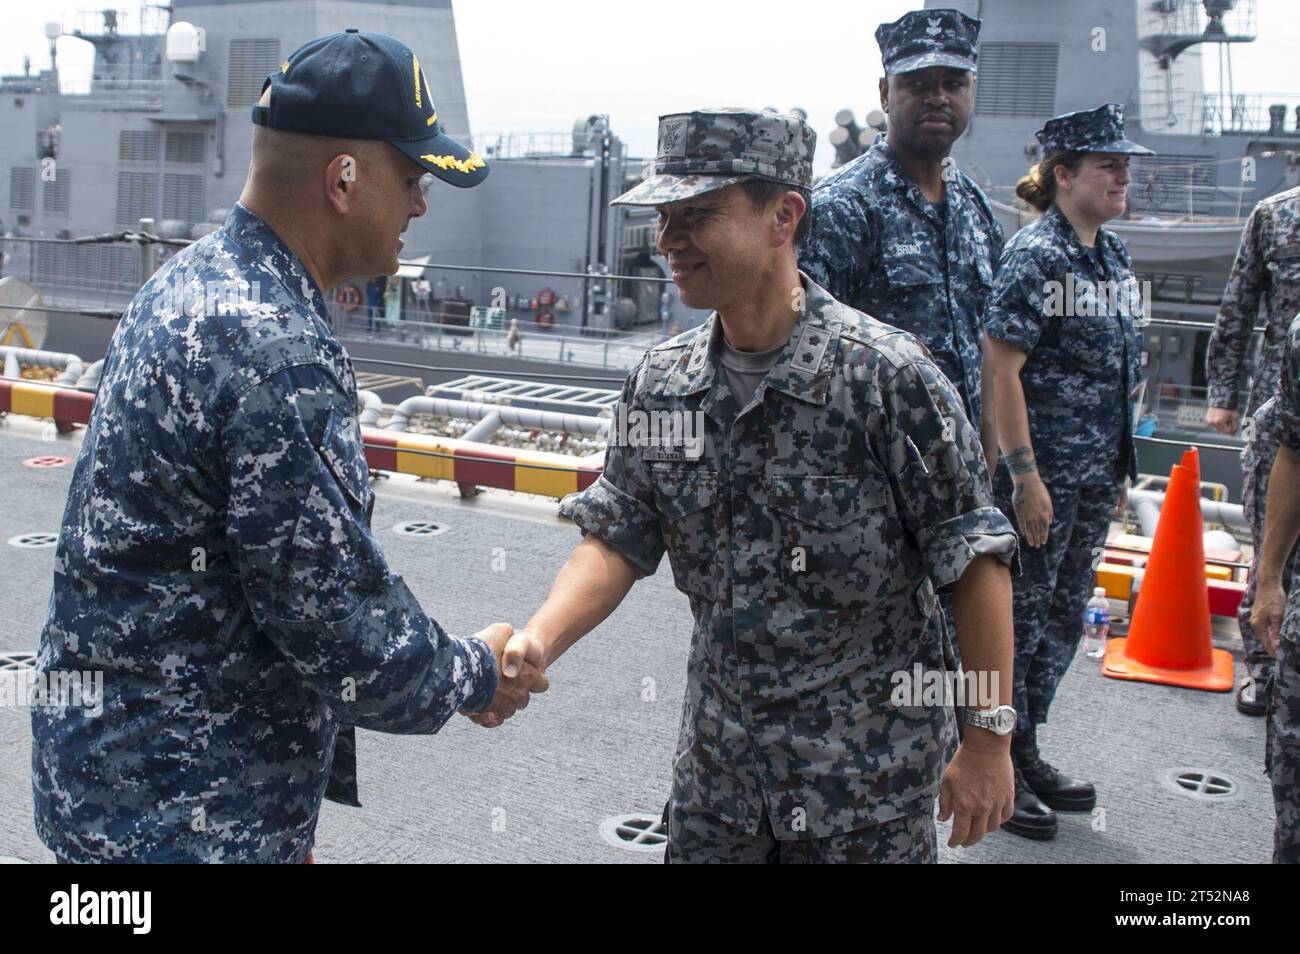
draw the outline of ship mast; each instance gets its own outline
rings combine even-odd
[[[1197,44],[1212,43],[1219,45],[1219,86],[1215,109],[1220,124],[1231,109],[1234,124],[1243,119],[1238,113],[1232,79],[1231,44],[1252,42],[1257,38],[1255,0],[1203,0],[1199,5],[1192,0],[1157,0],[1153,10],[1164,19],[1162,32],[1141,39],[1141,46],[1153,54],[1164,73],[1166,96],[1166,125],[1178,125],[1177,101],[1172,65],[1180,54]]]

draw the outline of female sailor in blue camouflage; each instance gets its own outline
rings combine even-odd
[[[1296,565],[1294,554],[1300,533],[1300,495],[1295,489],[1300,483],[1300,316],[1291,323],[1282,348],[1276,410],[1267,420],[1279,444],[1270,478],[1262,546],[1255,569],[1257,591],[1252,621],[1263,646],[1276,660],[1268,699],[1266,765],[1271,779],[1276,813],[1274,863],[1300,863],[1300,586],[1294,576]]]
[[[1280,358],[1288,327],[1300,308],[1300,187],[1265,198],[1255,207],[1245,227],[1206,354],[1205,364],[1208,386],[1206,422],[1224,434],[1237,434],[1239,393],[1248,376],[1250,346],[1261,305],[1264,311],[1263,342],[1244,411],[1248,418],[1278,390]],[[1268,428],[1246,427],[1247,450],[1243,455],[1243,507],[1248,517],[1255,552],[1260,548],[1269,475],[1277,447],[1276,438]],[[1263,715],[1264,699],[1252,687],[1266,685],[1274,659],[1263,650],[1251,621],[1255,588],[1252,574],[1238,612],[1252,698],[1247,698],[1247,681],[1238,689],[1237,708],[1245,714]]]
[[[424,612],[404,582],[391,571],[369,526],[373,501],[358,423],[355,380],[348,356],[329,328],[322,292],[348,276],[395,273],[401,231],[426,209],[419,181],[428,168],[379,140],[335,137],[384,111],[360,91],[411,88],[411,51],[387,36],[340,33],[305,45],[274,77],[268,127],[254,129],[249,183],[223,226],[173,257],[140,289],[117,326],[72,482],[57,550],[53,592],[38,656],[42,672],[103,672],[102,714],[93,719],[72,708],[32,708],[32,770],[37,834],[60,857],[72,861],[301,862],[311,850],[319,808],[348,726],[404,733],[434,733],[459,709],[495,708],[512,681],[498,678],[497,661],[510,627],[491,627],[478,637],[454,638]],[[446,151],[445,138],[418,113],[420,128],[432,130],[431,150]],[[356,804],[355,781],[329,795]],[[332,77],[351,69],[355,86]]]
[[[1150,152],[1125,139],[1119,107],[1109,104],[1098,109],[1054,118],[1037,134],[1046,157],[1020,183],[1017,194],[1044,213],[1010,239],[1004,251],[986,323],[1002,458],[994,483],[995,496],[1022,536],[1023,574],[1014,581],[1016,638],[1015,697],[1020,720],[1013,748],[1017,766],[1017,813],[1006,828],[1029,837],[1050,838],[1056,833],[1054,810],[1090,810],[1096,802],[1093,785],[1063,776],[1037,754],[1036,726],[1045,721],[1055,692],[1076,651],[1095,568],[1125,478],[1137,476],[1129,401],[1138,385],[1141,308],[1130,257],[1119,237],[1099,226],[1125,211],[1129,155]]]
[[[886,76],[880,80],[881,103],[889,118],[889,130],[862,156],[824,177],[813,192],[812,225],[800,249],[800,267],[839,301],[919,337],[962,398],[967,414],[979,429],[990,464],[996,459],[996,434],[983,413],[981,333],[983,317],[1003,239],[1001,227],[980,188],[948,157],[953,144],[965,131],[972,109],[980,21],[956,10],[934,9],[912,12],[876,30]]]

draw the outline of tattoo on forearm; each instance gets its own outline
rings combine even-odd
[[[1037,471],[1033,450],[1030,446],[1016,448],[1006,456],[1009,471],[1013,474],[1022,474]]]

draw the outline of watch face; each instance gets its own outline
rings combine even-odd
[[[1016,716],[1014,710],[1010,707],[1000,707],[997,711],[995,718],[997,729],[1003,732],[1009,732],[1014,728],[1016,721]]]

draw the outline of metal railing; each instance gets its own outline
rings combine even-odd
[[[1201,94],[1198,111],[1194,118],[1196,127],[1212,134],[1247,132],[1267,132],[1273,123],[1269,107],[1279,105],[1285,107],[1279,131],[1294,133],[1300,132],[1300,124],[1295,109],[1297,102],[1295,93],[1222,93],[1210,92]]]
[[[122,35],[164,35],[170,24],[171,6],[139,0],[134,3],[124,0],[114,3],[82,7],[62,21],[65,35],[100,35],[111,33]]]
[[[388,317],[387,302],[369,306],[362,289],[356,289],[361,300],[349,309],[334,292],[326,296],[326,313],[340,337],[416,345],[423,348],[513,357],[621,371],[632,368],[646,349],[683,330],[660,323],[651,330],[619,331],[613,325],[619,282],[640,282],[660,287],[672,283],[663,277],[403,262],[404,268],[432,272],[535,276],[554,280],[556,299],[572,298],[567,307],[554,300],[555,313],[549,322],[537,322],[536,283],[528,286],[533,295],[507,294],[503,286],[494,286],[488,299],[509,299],[510,307],[496,307],[495,327],[474,327],[466,311],[475,299],[459,299],[459,311],[448,309],[446,299],[433,298],[429,289],[419,298],[406,286],[393,318]],[[40,290],[49,311],[123,310],[156,266],[160,256],[172,254],[190,240],[155,240],[152,220],[142,220],[138,231],[100,236],[91,241],[18,236],[0,237],[0,248],[4,254],[0,274],[15,275]],[[573,319],[587,320],[586,328]]]
[[[74,308],[110,308],[121,310],[139,289],[138,248],[131,243],[74,244],[57,240],[4,237],[0,239],[3,256],[0,273],[18,277],[40,290],[47,305]]]
[[[1148,89],[1144,93],[1140,104],[1143,127],[1154,133],[1176,129],[1190,130],[1197,134],[1218,136],[1228,134],[1267,133],[1272,123],[1268,107],[1276,104],[1285,106],[1280,131],[1296,136],[1298,132],[1295,108],[1298,102],[1295,92],[1285,93],[1254,92],[1250,93],[1205,92],[1189,90]]]
[[[163,83],[159,64],[122,63],[118,64],[96,64],[92,72],[60,77],[60,91],[63,95],[62,107],[74,109],[102,109],[135,110],[161,108],[163,96]]]
[[[574,149],[574,137],[572,133],[543,132],[492,132],[472,135],[473,150],[488,159],[582,157],[591,158],[590,153],[577,153]]]
[[[664,338],[658,335],[636,334],[623,337],[598,339],[560,334],[531,322],[521,322],[513,335],[510,329],[476,328],[449,322],[452,314],[431,310],[417,318],[407,315],[397,320],[385,319],[382,308],[370,309],[364,306],[349,311],[332,299],[326,304],[336,334],[345,339],[412,344],[425,349],[527,359],[548,363],[568,363],[609,370],[627,371],[634,367],[646,350]]]

